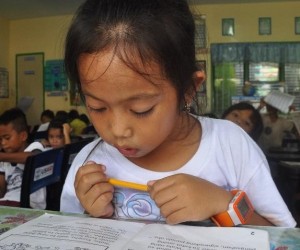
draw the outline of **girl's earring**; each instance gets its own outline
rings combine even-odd
[[[185,103],[185,107],[184,108],[187,113],[190,113],[191,109],[191,104],[189,103]]]

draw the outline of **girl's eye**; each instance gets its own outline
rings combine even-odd
[[[155,107],[151,107],[151,108],[145,111],[141,112],[131,111],[138,117],[144,117],[151,114],[153,112],[154,108]]]
[[[107,109],[105,108],[95,108],[88,106],[88,108],[90,111],[91,112],[100,113],[105,111]]]

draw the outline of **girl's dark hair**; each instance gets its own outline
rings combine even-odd
[[[230,113],[235,110],[251,110],[252,112],[250,119],[253,124],[254,125],[252,130],[249,134],[252,138],[253,140],[257,141],[257,140],[260,136],[263,130],[263,123],[262,118],[258,110],[251,104],[247,102],[242,102],[234,104],[224,111],[221,117],[223,119]]]
[[[63,133],[63,126],[64,122],[62,120],[54,118],[54,119],[50,121],[47,131],[48,134],[49,132],[49,130],[52,129],[60,129]]]
[[[147,74],[135,63],[140,62],[145,66],[152,62],[156,63],[160,66],[162,74],[173,83],[177,91],[179,103],[184,104],[184,95],[187,91],[194,87],[192,76],[196,70],[195,53],[195,46],[194,42],[195,30],[194,20],[186,0],[87,0],[79,8],[72,22],[66,38],[65,51],[65,69],[71,83],[76,85],[81,94],[81,86],[78,69],[78,57],[84,53],[94,54],[109,49],[114,50],[114,56],[119,58],[132,69],[147,78]]]

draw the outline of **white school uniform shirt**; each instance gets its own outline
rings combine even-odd
[[[4,196],[0,200],[6,200],[20,202],[20,197],[22,181],[24,168],[24,164],[19,163],[15,165],[13,165],[9,162],[0,162],[0,172],[3,172],[5,175],[5,179],[7,183],[7,190]],[[31,207],[44,209],[45,207],[45,190],[39,190],[32,194],[31,195]],[[23,151],[26,152],[31,152],[35,150],[45,151],[44,150],[44,148],[42,144],[38,142],[33,142]]]
[[[83,148],[75,158],[66,179],[61,198],[61,211],[66,212],[83,213],[84,210],[75,194],[74,183],[76,173],[79,167],[83,165],[85,161],[93,161],[106,166],[106,172],[109,177],[142,184],[146,184],[150,180],[155,180],[179,173],[184,173],[196,176],[207,180],[229,191],[233,189],[237,189],[244,190],[250,199],[257,213],[269,220],[273,224],[278,226],[295,227],[296,223],[277,189],[271,176],[269,167],[266,158],[260,149],[256,144],[240,127],[229,121],[218,119],[213,119],[206,117],[198,117],[202,127],[202,136],[200,145],[196,153],[187,163],[177,170],[168,172],[156,172],[141,168],[128,160],[118,150],[99,139],[92,142]],[[147,192],[138,191],[130,189],[119,188],[115,188],[113,203],[114,203],[115,211],[114,217],[124,219],[157,220],[164,220],[154,202]]]

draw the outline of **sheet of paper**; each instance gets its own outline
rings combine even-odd
[[[25,112],[29,109],[33,102],[34,101],[34,97],[28,96],[23,96],[19,101],[17,107],[21,109],[24,113]]]
[[[244,249],[259,250],[269,250],[270,248],[268,232],[261,230],[249,230],[245,228],[231,228],[209,227],[196,227],[190,226],[187,230],[187,227],[178,225],[174,226],[168,225],[151,224],[146,226],[132,241],[128,243],[124,249],[129,250],[152,249],[171,249],[186,250],[190,249],[205,250]]]
[[[89,250],[114,250],[169,249],[186,250],[190,249],[207,250],[242,249],[261,250],[269,250],[270,248],[267,232],[262,230],[241,228],[228,228],[206,227],[187,226],[179,225],[173,226],[162,224],[146,224],[135,222],[113,220],[44,214],[39,217],[13,229],[5,233],[0,236],[0,249],[11,249],[34,250],[38,249],[57,250],[76,250],[80,249]]]
[[[282,92],[280,91],[271,91],[264,99],[265,102],[270,105],[276,108],[282,112],[284,113],[288,113],[289,112],[289,108],[292,104],[295,98],[296,97]]]
[[[24,249],[40,250],[44,249],[51,250],[95,250],[122,249],[122,246],[144,226],[144,224],[131,222],[129,227],[127,222],[116,221],[103,219],[87,218],[55,215],[46,214],[6,232],[0,236],[0,249]]]

